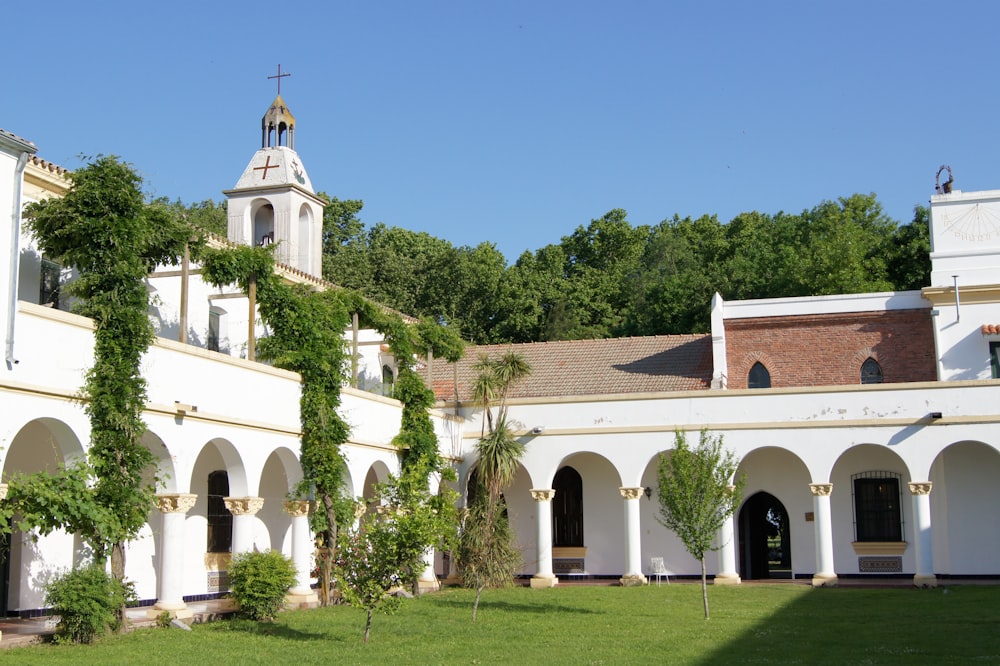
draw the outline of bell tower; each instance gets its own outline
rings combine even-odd
[[[278,93],[261,120],[261,144],[233,189],[223,191],[228,200],[228,239],[236,244],[275,245],[275,261],[317,277],[322,275],[322,230],[324,201],[317,197],[302,163],[294,148],[295,119],[280,94],[281,78],[291,75],[282,72],[279,64],[277,76],[267,77],[278,81]]]

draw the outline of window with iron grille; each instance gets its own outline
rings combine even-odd
[[[996,379],[1000,379],[1000,341],[991,341],[989,344],[992,378]]]
[[[554,477],[553,486],[555,493],[552,505],[553,535],[553,547],[584,547],[583,534],[582,478],[576,470],[568,466],[560,469]]]
[[[232,515],[225,506],[224,500],[229,494],[228,472],[224,471],[212,471],[208,477],[207,500],[207,552],[218,553],[231,552],[232,540]]]
[[[903,542],[901,506],[901,477],[897,473],[885,471],[870,471],[852,476],[852,487],[855,517],[856,542]]]

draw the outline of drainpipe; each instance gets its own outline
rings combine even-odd
[[[15,315],[17,308],[17,285],[19,262],[19,245],[22,189],[23,185],[23,174],[30,153],[26,151],[20,154],[15,172],[12,208],[10,255],[10,266],[7,327],[5,345],[5,359],[8,370],[13,369],[13,365],[17,363],[13,353],[14,341],[14,329]]]
[[[959,275],[952,275],[953,279],[955,295],[955,305],[956,321],[960,323],[960,297],[958,281]]]

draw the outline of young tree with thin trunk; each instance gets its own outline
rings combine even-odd
[[[701,432],[699,444],[694,448],[689,447],[684,433],[678,431],[675,435],[675,449],[668,454],[661,454],[658,469],[658,496],[660,507],[659,522],[676,533],[690,554],[701,563],[702,592],[705,620],[709,619],[709,610],[705,556],[706,552],[717,550],[724,544],[714,543],[725,521],[730,519],[740,501],[745,478],[733,479],[739,463],[734,455],[724,447],[722,436],[712,437],[705,431]]]

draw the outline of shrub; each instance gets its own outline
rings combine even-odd
[[[291,560],[279,552],[273,551],[239,553],[235,556],[229,569],[229,576],[231,595],[239,605],[241,614],[253,620],[261,621],[273,619],[274,615],[282,608],[285,596],[296,580],[296,570]]]
[[[126,602],[134,596],[131,586],[116,580],[100,566],[92,565],[75,569],[58,577],[46,586],[46,602],[61,619],[57,627],[56,640],[80,643],[90,643],[98,635],[109,629],[117,630],[121,625],[120,613]]]

